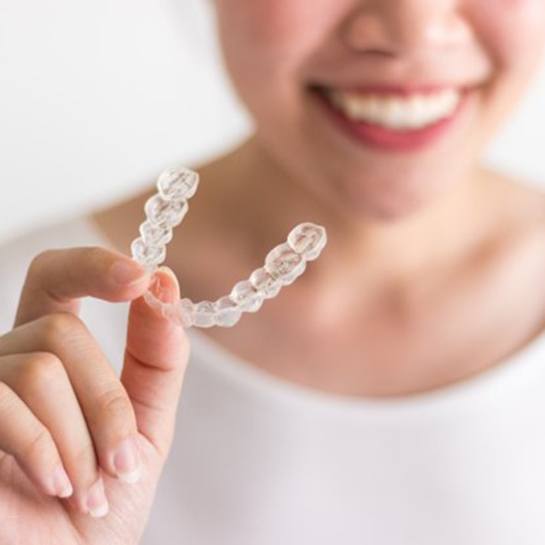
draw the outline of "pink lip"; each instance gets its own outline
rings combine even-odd
[[[392,84],[383,84],[344,86],[335,86],[336,90],[347,92],[362,93],[389,94],[395,94],[403,96],[417,93],[420,94],[425,94],[432,93],[451,88],[463,89],[466,87],[462,85],[430,84],[421,84],[414,82],[416,83]]]
[[[344,133],[361,144],[386,151],[413,151],[433,144],[451,128],[461,113],[467,101],[467,93],[463,92],[458,107],[450,116],[440,120],[436,123],[420,129],[398,131],[370,123],[351,120],[333,106],[323,93],[317,92],[312,92],[327,115]],[[402,90],[398,87],[397,92],[403,94],[414,92],[414,87],[410,91],[405,86]],[[389,86],[386,91],[382,86],[382,92],[393,93],[393,87]],[[370,88],[365,88],[365,92],[381,92],[378,87],[371,91]],[[424,92],[421,87],[418,92]]]

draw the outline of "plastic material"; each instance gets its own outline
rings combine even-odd
[[[257,312],[261,307],[265,299],[276,297],[283,286],[291,284],[305,271],[307,262],[317,258],[327,243],[326,229],[322,226],[307,222],[298,225],[289,233],[287,241],[273,248],[266,256],[264,266],[252,272],[248,279],[242,280],[234,286],[229,295],[224,296],[215,301],[203,301],[195,303],[185,297],[172,304],[166,304],[158,300],[149,290],[145,295],[146,301],[164,315],[176,320],[185,327],[233,327],[239,320],[243,312]],[[166,245],[173,239],[173,228],[180,224],[188,211],[188,200],[196,194],[199,182],[199,174],[184,167],[166,169],[157,179],[158,192],[147,200],[144,207],[146,219],[139,227],[140,236],[131,243],[131,256],[151,272],[155,271],[166,258]]]

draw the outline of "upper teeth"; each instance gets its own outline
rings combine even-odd
[[[433,123],[452,114],[460,100],[460,90],[451,88],[430,94],[414,94],[409,96],[365,94],[332,90],[328,91],[328,95],[333,104],[339,108],[347,117],[356,121],[364,121],[395,129],[411,129],[420,128]]]

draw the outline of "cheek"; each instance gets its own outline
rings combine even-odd
[[[228,0],[217,0],[217,7],[218,19],[222,32],[224,44],[228,50],[236,49],[241,56],[248,57],[252,56],[261,59],[264,53],[270,57],[274,52],[279,53],[290,47],[290,43],[297,34],[298,25],[306,10],[302,2],[285,0],[277,0],[273,2],[261,0],[240,0],[236,2]]]
[[[494,10],[490,11],[490,0],[480,0],[473,4],[473,12],[472,17],[477,27],[477,33],[482,42],[496,62],[499,68],[505,68],[515,71],[526,72],[536,64],[540,57],[545,39],[545,0],[494,0]]]
[[[307,19],[311,12],[307,3],[296,0],[276,0],[272,3],[268,0],[254,0],[243,2],[243,9],[236,13],[231,10],[230,18],[236,18],[239,22],[239,30],[245,35],[247,40],[261,44],[278,44],[289,43],[298,30],[302,26],[302,22]]]
[[[256,68],[276,72],[289,69],[296,70],[316,48],[322,45],[325,36],[333,27],[343,6],[353,0],[339,0],[335,2],[327,0],[217,0],[217,12],[224,50],[231,58],[232,63],[249,64]]]

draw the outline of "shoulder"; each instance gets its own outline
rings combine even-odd
[[[513,293],[520,290],[532,293],[533,302],[542,308],[545,316],[545,261],[545,184],[530,183],[519,179],[498,174],[492,174],[497,190],[491,217],[494,225],[495,241],[494,246],[497,250],[495,263],[500,266],[495,271],[501,271],[500,276],[510,278]]]
[[[485,249],[473,262],[471,279],[475,279],[472,304],[476,312],[482,310],[486,320],[481,318],[482,323],[494,324],[494,337],[517,346],[545,330],[545,242],[545,187],[493,173],[490,179],[489,203],[482,210],[488,226]]]
[[[535,292],[535,298],[538,299],[538,293],[542,293],[543,308],[545,313],[545,284],[543,280],[545,273],[545,183],[543,186],[498,173],[485,171],[487,185],[487,203],[481,210],[486,227],[486,234],[483,255],[488,266],[487,270],[502,283],[505,289],[516,291],[525,287]]]
[[[531,182],[522,178],[495,172],[489,172],[489,178],[499,189],[499,194],[504,202],[510,202],[514,213],[522,213],[522,216],[530,216],[534,218],[545,218],[545,180],[541,183],[534,181]]]
[[[527,242],[538,239],[545,235],[545,182],[541,184],[527,181],[514,177],[491,171],[487,171],[486,176],[491,189],[488,193],[490,197],[488,212],[493,233],[497,236],[499,241],[504,240],[514,244]]]

